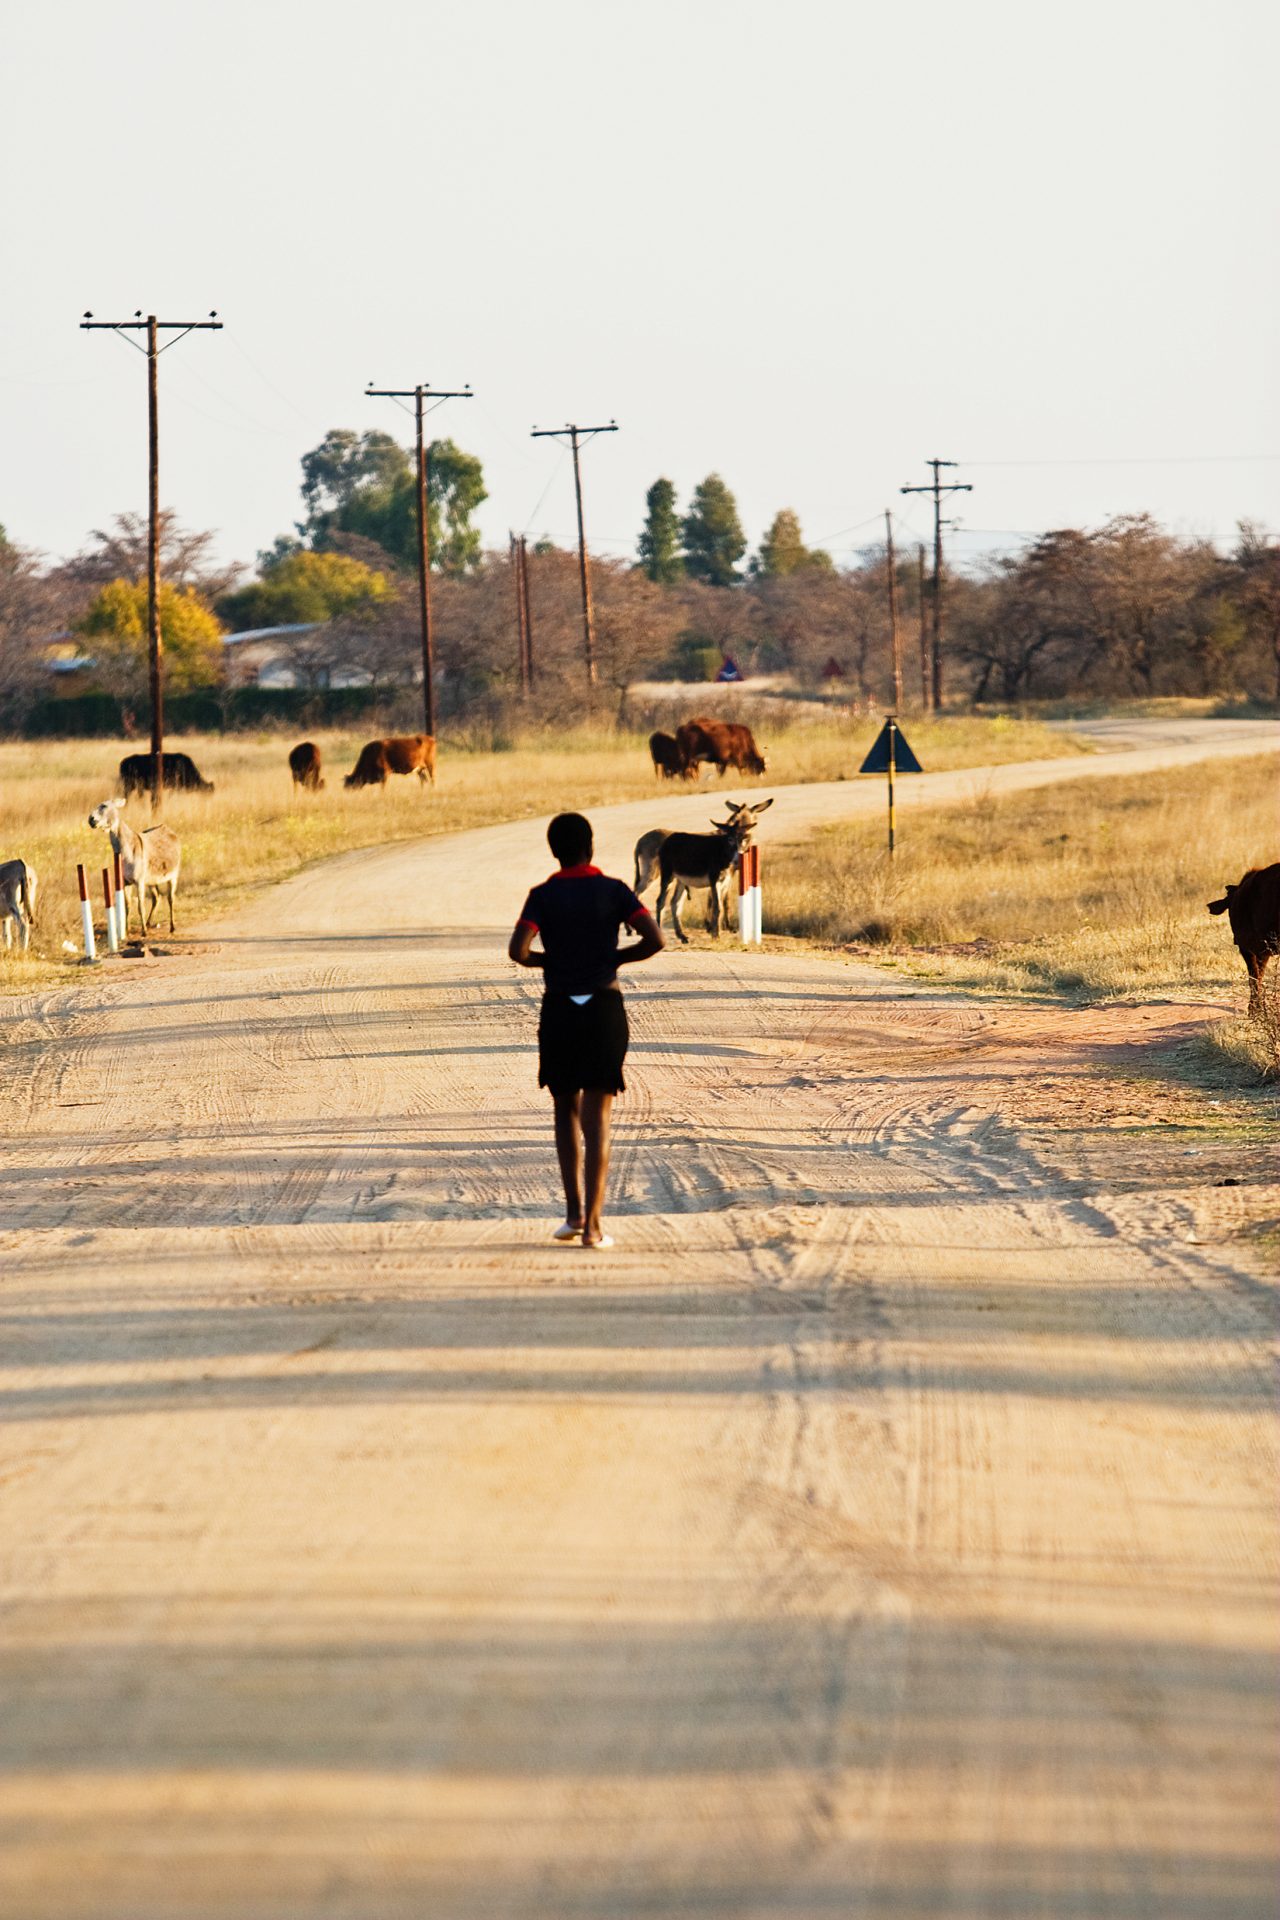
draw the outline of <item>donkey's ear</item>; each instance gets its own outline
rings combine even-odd
[[[774,804],[774,797],[770,797],[760,802],[755,803],[749,810],[753,815],[758,816]]]

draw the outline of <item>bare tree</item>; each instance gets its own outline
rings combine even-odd
[[[0,726],[10,729],[20,725],[34,703],[50,690],[47,657],[48,644],[65,628],[68,612],[68,597],[59,576],[43,570],[38,554],[11,543],[0,532]]]
[[[135,581],[146,576],[148,552],[148,524],[145,515],[129,512],[117,514],[110,528],[92,530],[89,545],[65,564],[62,570],[71,586],[92,592],[116,579]],[[160,515],[160,575],[168,584],[181,588],[193,588],[212,604],[232,587],[244,571],[242,565],[220,563],[212,555],[216,534],[183,529],[174,511],[165,508]]]

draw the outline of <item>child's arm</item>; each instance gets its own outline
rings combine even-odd
[[[539,930],[529,922],[522,919],[515,924],[508,948],[509,958],[518,965],[541,970],[545,965],[545,954],[531,952],[532,942]]]

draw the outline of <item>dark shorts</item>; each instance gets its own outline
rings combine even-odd
[[[543,999],[539,1027],[539,1083],[555,1096],[571,1094],[586,1089],[616,1093],[626,1090],[622,1070],[630,1035],[622,992],[611,989],[597,992],[583,1005],[577,1005],[565,994],[547,994]]]

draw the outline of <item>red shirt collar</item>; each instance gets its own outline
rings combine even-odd
[[[571,867],[561,868],[551,875],[550,879],[589,877],[598,877],[602,871],[597,867],[588,863],[582,863]]]

